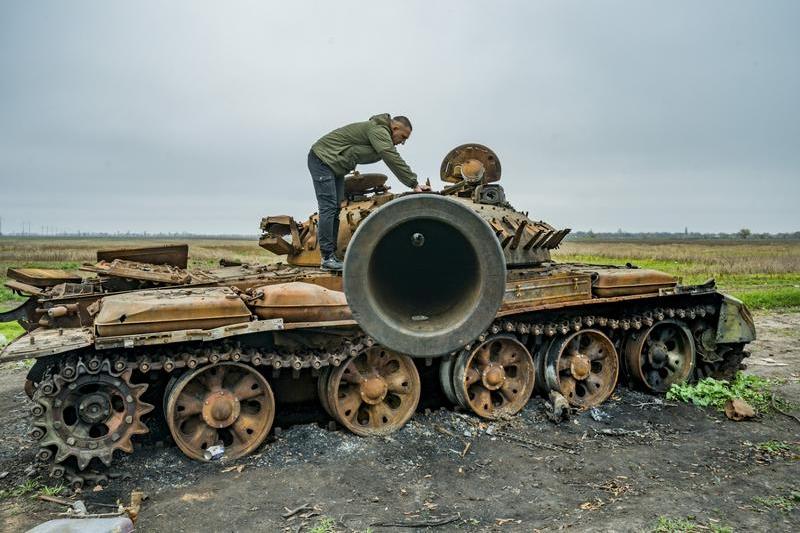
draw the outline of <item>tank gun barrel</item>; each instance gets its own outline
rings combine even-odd
[[[503,253],[491,227],[470,208],[452,199],[436,194],[414,194],[395,199],[371,213],[358,227],[347,250],[344,271],[344,287],[349,306],[364,331],[389,349],[417,356],[438,356],[454,351],[472,340],[490,324],[501,304],[505,288],[506,267]]]

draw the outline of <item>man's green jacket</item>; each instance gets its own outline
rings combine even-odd
[[[391,135],[391,118],[389,114],[382,114],[371,117],[368,121],[353,123],[337,129],[320,138],[312,147],[312,151],[340,177],[353,171],[358,164],[368,164],[383,160],[390,169],[403,184],[411,188],[418,186],[417,176],[404,161],[394,146]]]

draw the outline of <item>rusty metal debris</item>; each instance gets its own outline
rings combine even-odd
[[[140,248],[128,248],[108,250],[99,250],[96,255],[98,262],[111,262],[115,260],[133,261],[153,265],[167,265],[183,269],[187,268],[188,258],[188,245],[184,244],[172,245],[152,246]]]
[[[561,393],[555,390],[550,390],[548,396],[549,400],[547,416],[550,421],[557,424],[564,420],[570,419],[569,418],[571,410],[568,402]]]
[[[454,515],[439,517],[435,517],[428,520],[408,521],[398,521],[394,522],[390,521],[383,521],[375,522],[370,524],[371,527],[407,528],[429,528],[442,526],[450,524],[460,519],[461,517],[459,513]]]
[[[631,430],[623,428],[605,428],[599,429],[591,428],[595,435],[601,435],[617,437],[632,436],[639,438],[650,438],[656,433],[649,429],[643,431],[635,430]]]
[[[538,448],[545,449],[562,453],[566,453],[572,455],[577,455],[578,452],[565,446],[561,446],[549,443],[528,438],[505,431],[495,430],[494,435],[525,448],[534,449]]]
[[[134,531],[134,527],[146,496],[143,492],[134,489],[131,493],[130,504],[126,506],[119,502],[115,505],[93,503],[92,505],[115,508],[115,511],[103,513],[89,513],[83,500],[69,500],[47,495],[39,495],[37,499],[69,507],[66,512],[59,513],[63,518],[47,521],[28,531],[35,533],[53,533],[63,531],[84,531],[90,533],[125,533]]]
[[[734,398],[729,400],[725,403],[724,410],[725,413],[728,418],[735,421],[740,421],[750,419],[756,417],[756,411],[751,405],[741,398]]]
[[[550,400],[551,418],[560,420],[574,409],[592,409],[609,398],[622,375],[634,386],[657,395],[674,383],[706,376],[729,377],[749,354],[743,348],[756,337],[751,315],[742,303],[715,290],[714,282],[687,286],[665,273],[633,267],[553,262],[551,253],[569,233],[512,207],[500,182],[501,164],[495,151],[472,142],[455,148],[443,159],[439,175],[447,186],[439,193],[392,194],[383,175],[359,174],[346,179],[337,240],[346,265],[343,276],[319,270],[318,214],[303,218],[275,214],[262,218],[259,245],[282,258],[280,263],[260,264],[225,259],[211,269],[188,269],[188,245],[99,251],[96,262],[82,266],[85,279],[68,272],[13,268],[6,286],[29,300],[0,316],[0,320],[17,320],[27,333],[1,350],[0,362],[34,359],[23,388],[34,399],[32,437],[39,442],[38,460],[51,464],[51,474],[74,487],[105,482],[101,466],[111,464],[114,451],[132,452],[136,438],[147,432],[147,418],[164,416],[175,442],[187,456],[200,460],[220,445],[227,460],[256,450],[270,433],[276,406],[318,400],[331,418],[358,435],[383,435],[399,429],[412,417],[422,393],[418,368],[435,365],[444,394],[451,403],[487,419],[504,419],[520,411],[535,390]],[[575,452],[500,431],[495,434],[521,446]],[[614,432],[607,428],[594,434],[646,436],[646,432]],[[462,440],[455,453],[466,457],[471,442]]]
[[[12,280],[38,288],[46,288],[65,283],[78,283],[82,281],[79,275],[62,270],[34,268],[9,268],[7,271],[7,277]]]
[[[135,490],[131,492],[129,505],[124,509],[134,524],[136,523],[138,516],[140,512],[142,503],[147,499],[147,495],[143,491]]]

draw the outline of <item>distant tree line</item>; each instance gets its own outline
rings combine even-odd
[[[565,240],[596,240],[600,241],[647,240],[679,241],[696,240],[800,240],[800,231],[779,233],[754,233],[746,227],[734,233],[706,233],[683,231],[685,232],[630,232],[619,230],[615,232],[573,231],[567,236]],[[258,235],[236,234],[201,234],[182,232],[160,232],[156,233],[144,232],[65,232],[56,234],[18,233],[8,233],[0,236],[18,238],[49,238],[96,239],[166,239],[170,240],[187,239],[258,240]]]
[[[172,240],[181,239],[214,239],[237,240],[258,240],[258,235],[254,234],[250,235],[238,234],[201,234],[182,232],[160,232],[156,233],[144,232],[63,232],[54,234],[28,233],[14,233],[0,234],[5,237],[39,239],[44,238],[48,239],[55,238],[80,239],[151,239],[155,240],[164,239]]]
[[[779,233],[753,233],[749,228],[744,228],[734,233],[706,233],[683,231],[685,232],[628,232],[620,230],[614,232],[572,231],[565,240],[597,240],[601,241],[628,240],[653,240],[676,241],[699,240],[800,240],[800,231]]]

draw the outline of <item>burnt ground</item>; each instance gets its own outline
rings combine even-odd
[[[405,428],[388,438],[364,439],[342,431],[330,431],[313,422],[287,427],[254,455],[239,461],[202,464],[187,460],[174,446],[144,445],[118,463],[119,476],[97,493],[89,486],[78,496],[88,503],[90,511],[104,512],[90,502],[112,503],[138,487],[149,495],[136,526],[142,531],[309,531],[316,526],[323,531],[408,531],[411,524],[426,524],[438,531],[522,531],[549,530],[650,531],[661,517],[686,520],[706,531],[729,525],[734,531],[768,530],[791,531],[800,523],[800,502],[792,501],[792,491],[800,491],[799,422],[780,414],[770,414],[752,422],[731,422],[718,413],[686,405],[659,404],[656,398],[620,387],[602,409],[609,419],[598,422],[586,411],[557,426],[547,420],[543,399],[533,398],[522,414],[505,423],[487,424],[472,416],[443,409],[418,413]],[[800,404],[800,313],[773,313],[756,315],[760,339],[752,346],[748,372],[785,380],[777,389],[784,398]],[[29,403],[22,391],[25,368],[9,366],[0,369],[0,464],[1,486],[6,489],[24,483],[36,449],[27,441]],[[63,510],[57,505],[22,496],[0,500],[0,524],[7,531],[23,531]],[[793,453],[771,453],[759,449],[757,444],[777,440],[795,446]],[[285,520],[282,514],[307,504],[310,509]]]

